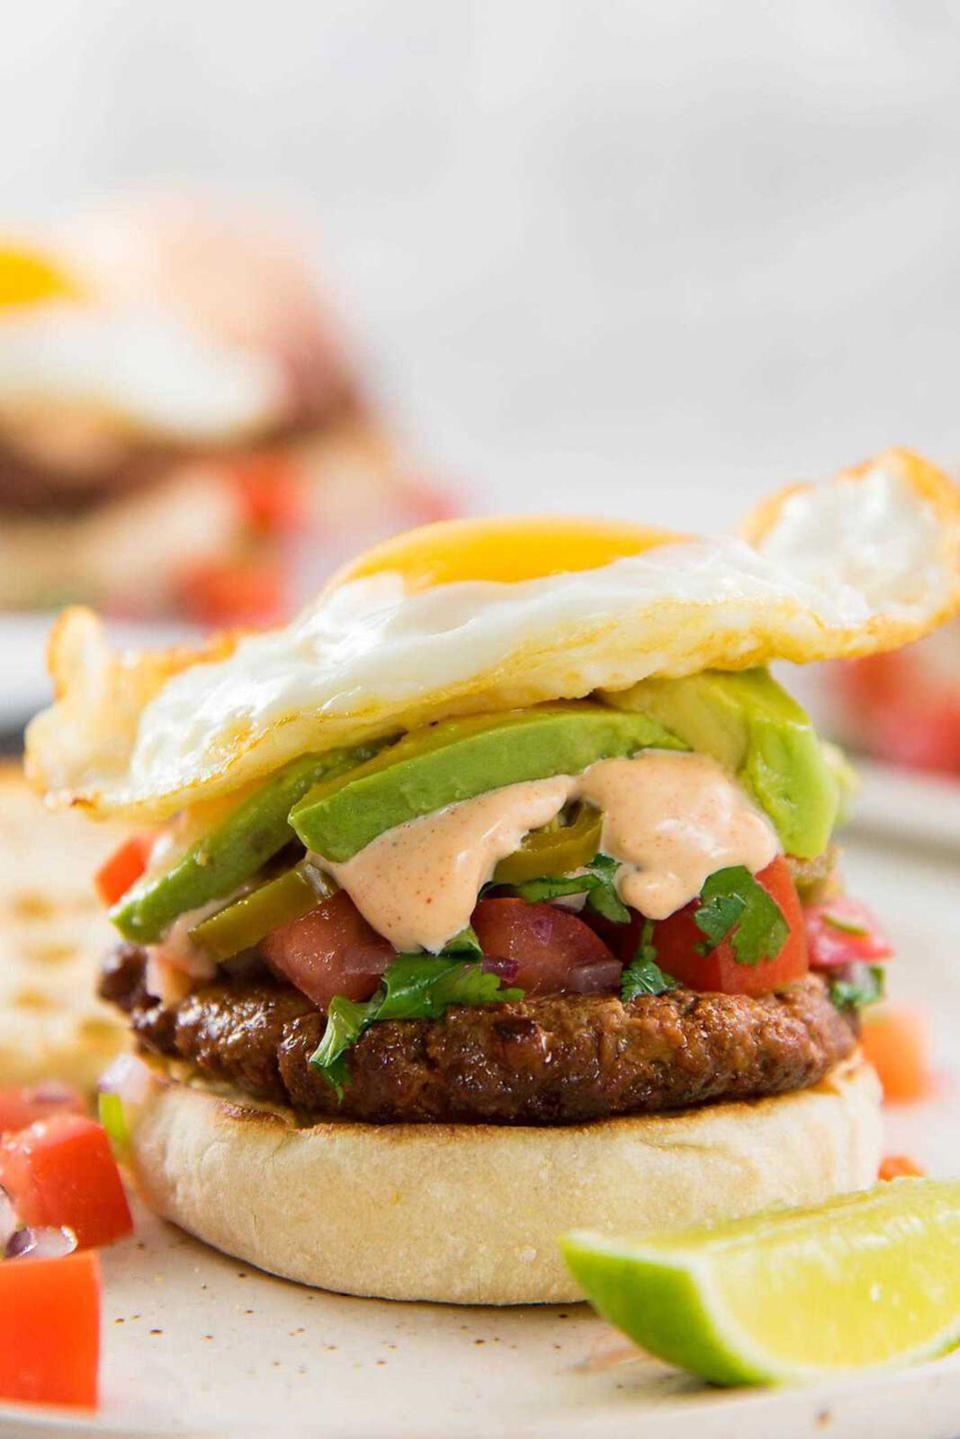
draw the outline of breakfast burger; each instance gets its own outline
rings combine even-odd
[[[311,274],[302,238],[243,210],[223,208],[195,196],[172,195],[114,202],[39,233],[0,240],[0,609],[44,608],[80,598],[122,618],[169,616],[204,625],[267,623],[295,610],[294,598],[313,590],[357,546],[437,515],[444,499],[413,478],[362,386],[325,292]]]
[[[364,554],[288,627],[213,640],[204,649],[113,655],[92,613],[67,611],[52,637],[56,700],[29,730],[29,771],[53,803],[132,823],[138,833],[98,875],[120,941],[105,960],[99,992],[125,1013],[149,1075],[128,1115],[130,1157],[146,1197],[161,1214],[232,1255],[301,1282],[365,1296],[499,1304],[571,1299],[575,1293],[554,1241],[566,1229],[636,1231],[819,1201],[872,1183],[880,1154],[879,1084],[857,1050],[858,1011],[880,994],[889,948],[868,910],[842,887],[833,837],[848,772],[765,666],[881,652],[929,632],[960,605],[960,497],[946,478],[918,457],[897,450],[823,484],[777,494],[747,520],[741,537],[704,540],[630,524],[554,518],[450,522],[413,532]]]

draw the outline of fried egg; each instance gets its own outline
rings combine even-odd
[[[295,756],[389,734],[452,715],[492,711],[625,688],[650,675],[680,676],[713,667],[735,670],[776,660],[806,662],[893,649],[930,631],[960,607],[960,494],[943,474],[908,452],[894,451],[822,485],[797,487],[769,500],[748,518],[741,537],[698,539],[635,525],[572,519],[476,520],[426,527],[363,556],[287,627],[244,638],[223,637],[205,650],[115,656],[106,646],[99,622],[88,610],[69,610],[58,623],[49,652],[58,700],[29,728],[28,761],[32,775],[55,801],[151,821],[254,782]]]
[[[96,290],[66,256],[49,255],[25,246],[0,246],[0,421],[16,438],[22,429],[32,451],[62,415],[74,426],[81,412],[97,425],[136,433],[155,440],[187,444],[225,443],[266,428],[282,416],[287,400],[287,382],[280,365],[264,354],[216,338],[156,304],[141,302],[116,306]]]

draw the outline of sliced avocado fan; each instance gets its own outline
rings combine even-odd
[[[445,807],[518,782],[579,773],[600,759],[628,756],[646,747],[683,750],[688,746],[649,714],[620,711],[594,702],[578,702],[447,721],[412,733],[356,770],[322,780],[291,810],[290,824],[308,849],[331,862],[344,862],[389,829]]]
[[[322,777],[343,774],[370,759],[382,747],[370,745],[302,757],[281,769],[259,789],[242,801],[223,821],[191,846],[167,871],[142,878],[110,911],[110,919],[125,938],[138,943],[156,942],[180,914],[231,894],[295,837],[288,818],[292,806]]]
[[[739,778],[771,820],[787,853],[813,859],[825,849],[836,821],[840,795],[836,772],[803,709],[762,668],[738,673],[710,671],[680,679],[652,679],[598,701],[569,702],[449,720],[414,731],[394,741],[306,756],[279,771],[161,874],[144,876],[110,913],[123,937],[142,943],[156,942],[180,914],[234,893],[294,838],[311,852],[340,864],[391,828],[440,809],[514,783],[580,773],[599,760],[632,755],[645,748],[697,751],[712,756]]]

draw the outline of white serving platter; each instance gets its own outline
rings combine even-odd
[[[105,1252],[103,1405],[94,1421],[0,1407],[1,1439],[77,1435],[313,1434],[329,1439],[453,1439],[467,1435],[550,1436],[590,1439],[653,1435],[673,1439],[789,1439],[795,1435],[882,1439],[950,1439],[960,1433],[960,1356],[914,1370],[871,1376],[848,1376],[818,1388],[789,1391],[717,1391],[639,1354],[583,1306],[502,1311],[385,1303],[327,1295],[273,1279],[208,1249],[140,1211],[136,1237]],[[851,889],[883,914],[898,948],[891,989],[924,1005],[931,1017],[938,1082],[931,1102],[889,1113],[890,1152],[906,1152],[936,1173],[960,1174],[960,908],[957,891],[960,850],[901,843],[862,824],[848,846],[846,863]],[[424,1196],[424,1241],[429,1244],[429,1195]]]

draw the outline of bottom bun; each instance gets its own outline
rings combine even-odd
[[[284,1114],[179,1083],[159,1084],[137,1118],[133,1136],[134,1161],[145,1197],[160,1214],[225,1252],[277,1275],[338,1292],[392,1299],[499,1305],[574,1301],[579,1292],[561,1259],[555,1238],[572,1227],[625,1234],[740,1216],[774,1206],[811,1204],[874,1183],[881,1152],[880,1090],[875,1072],[857,1055],[812,1088],[754,1102],[729,1103],[677,1114],[610,1119],[581,1126],[552,1128],[433,1124],[380,1126],[334,1121],[299,1128]]]

